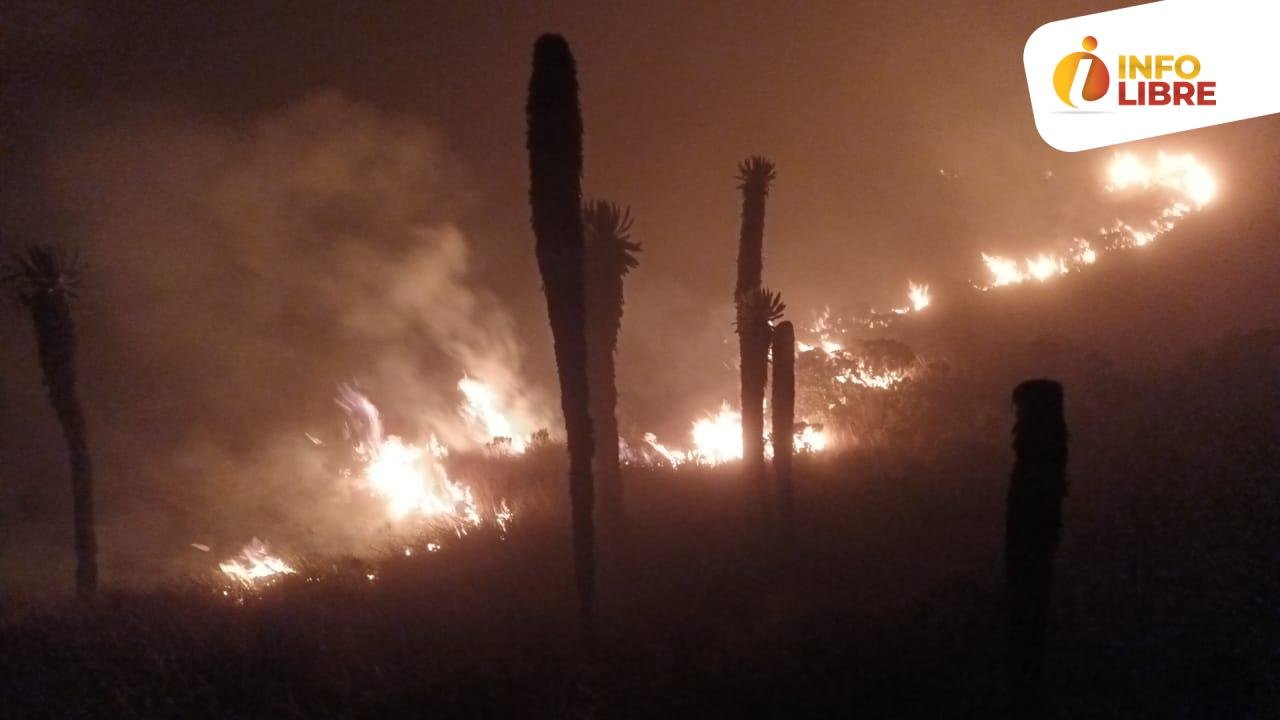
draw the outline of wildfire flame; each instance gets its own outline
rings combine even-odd
[[[659,442],[654,433],[646,433],[643,437],[645,442],[659,457],[672,466],[687,464],[718,465],[742,459],[744,455],[742,421],[741,414],[731,408],[728,402],[723,402],[718,411],[694,421],[691,426],[692,447],[689,451],[674,450]],[[793,447],[800,452],[823,452],[827,447],[826,435],[820,427],[806,425],[793,434]],[[772,456],[773,451],[772,444],[766,440],[765,450],[767,456]]]
[[[1160,187],[1176,192],[1193,202],[1197,211],[1214,199],[1217,193],[1217,182],[1211,171],[1190,154],[1170,155],[1158,150],[1154,164],[1145,163],[1132,153],[1118,154],[1108,168],[1108,191],[1122,190],[1132,186],[1139,186],[1145,189]]]
[[[219,563],[220,570],[228,576],[245,585],[251,586],[261,581],[283,574],[295,574],[296,570],[279,557],[271,555],[266,543],[255,537],[242,550],[240,554],[226,561]]]
[[[342,386],[336,403],[346,412],[355,458],[362,464],[357,476],[368,491],[384,500],[393,521],[414,517],[447,519],[459,535],[483,522],[471,488],[450,478],[444,462],[449,451],[433,436],[420,445],[386,433],[379,410],[367,397],[350,386]],[[1117,154],[1107,168],[1107,192],[1158,188],[1178,196],[1139,229],[1118,220],[1111,228],[1100,228],[1103,243],[1096,247],[1083,238],[1074,238],[1072,247],[1064,253],[1043,253],[1023,261],[982,252],[981,258],[992,279],[981,290],[1033,281],[1043,282],[1097,262],[1102,251],[1150,245],[1192,212],[1201,210],[1215,198],[1219,188],[1211,171],[1190,154],[1171,155],[1161,152],[1149,163],[1130,153]],[[690,423],[691,450],[669,449],[651,433],[644,435],[646,446],[671,466],[692,463],[713,465],[743,459],[742,415],[724,402],[719,410]],[[500,441],[509,452],[525,453],[529,437],[515,427],[499,393],[478,379],[464,376],[456,386],[465,399],[458,412],[490,442]],[[911,369],[877,369],[846,351],[841,343],[830,338],[835,327],[827,311],[812,329],[820,336],[813,343],[797,342],[800,352],[819,351],[842,360],[834,381],[879,390],[894,389],[911,375]],[[297,571],[255,537],[238,555],[218,565],[222,572],[235,581],[249,586]],[[861,319],[866,327],[883,327],[897,316],[923,311],[932,305],[929,284],[908,282],[908,305]],[[801,452],[824,452],[828,439],[821,427],[805,424],[794,435],[794,447]],[[504,500],[492,510],[492,522],[505,534],[514,516]],[[439,551],[439,543],[427,543],[428,552]],[[316,436],[307,436],[316,446],[324,446]]]
[[[838,343],[823,338],[815,345],[804,343],[797,343],[801,352],[809,352],[818,351],[826,355],[839,358],[848,362],[851,366],[842,369],[834,375],[834,380],[842,384],[851,383],[874,389],[891,389],[909,377],[910,373],[909,369],[877,369],[868,364],[864,358],[855,356],[847,351]],[[928,286],[923,286],[926,305]]]
[[[501,439],[509,442],[509,449],[516,454],[523,454],[527,448],[527,441],[515,432],[513,425],[503,410],[497,393],[487,385],[473,378],[465,377],[458,382],[457,387],[466,400],[460,410],[464,416],[481,427],[486,434],[486,441]]]
[[[448,450],[433,437],[424,445],[409,444],[397,436],[384,434],[380,412],[368,398],[352,387],[342,385],[337,403],[348,414],[348,430],[355,435],[354,454],[363,464],[361,475],[368,489],[386,501],[392,518],[399,520],[411,515],[455,520],[459,532],[467,525],[475,526],[481,523],[477,505],[469,488],[450,479],[443,463]]]
[[[929,289],[929,285],[925,284],[918,284],[909,281],[909,297],[911,304],[911,309],[918,312],[923,310],[929,306],[931,301]]]
[[[874,389],[890,389],[902,382],[907,376],[907,372],[903,370],[888,369],[877,372],[868,367],[860,358],[855,367],[843,371],[835,376],[836,381],[842,383],[851,383]]]
[[[1174,155],[1158,152],[1153,162],[1145,162],[1132,153],[1117,154],[1108,167],[1106,190],[1112,192],[1133,188],[1167,190],[1179,197],[1160,210],[1146,228],[1136,228],[1117,220],[1115,227],[1100,229],[1105,249],[1147,246],[1174,228],[1176,221],[1212,202],[1217,193],[1217,183],[1211,171],[1191,154]],[[1062,253],[1043,253],[1021,260],[982,252],[981,259],[991,277],[989,283],[975,285],[983,291],[1030,281],[1043,282],[1098,262],[1101,251],[1084,238],[1075,238],[1069,251]],[[684,453],[665,447],[651,433],[644,440],[657,454],[673,464],[694,461],[717,463],[742,458],[741,417],[726,405],[718,412],[693,422],[693,450]],[[845,361],[832,379],[842,384],[852,384],[879,390],[893,389],[909,377],[910,369],[886,369],[870,367],[863,359],[851,356],[830,336],[836,328],[828,307],[810,330],[819,337],[816,341],[796,343],[801,353],[818,351]],[[932,305],[929,284],[908,282],[908,306],[892,308],[889,312],[875,311],[857,321],[868,329],[887,326],[898,316],[923,311]],[[798,433],[795,445],[820,452],[826,447],[825,436],[816,431],[807,436]]]
[[[994,277],[991,286],[998,287],[1021,282],[1025,279],[1025,275],[1018,269],[1017,261],[1008,258],[989,255],[982,252],[982,260]]]
[[[643,439],[648,446],[664,460],[668,463],[674,466],[682,463],[686,461],[686,454],[680,451],[673,451],[658,441],[656,434],[650,432],[643,435]]]
[[[695,453],[698,459],[709,464],[718,464],[734,460],[741,460],[744,454],[743,445],[742,418],[740,413],[731,409],[727,403],[723,403],[719,411],[713,415],[696,420],[692,427],[692,437]]]
[[[1147,246],[1175,227],[1177,220],[1186,216],[1193,210],[1199,210],[1213,200],[1217,193],[1217,182],[1210,170],[1190,154],[1172,155],[1158,152],[1153,163],[1145,162],[1132,153],[1117,154],[1108,167],[1106,191],[1114,192],[1136,187],[1143,189],[1159,188],[1167,190],[1181,197],[1162,209],[1158,216],[1149,220],[1149,229],[1138,229],[1120,221],[1112,228],[1101,228],[1100,233],[1120,248]],[[984,290],[1035,280],[1041,282],[1066,274],[1082,266],[1095,264],[1099,253],[1084,239],[1076,238],[1074,251],[1066,258],[1053,254],[1043,254],[1025,260],[1022,265],[1010,258],[982,253],[982,260],[991,276],[990,283],[978,287]]]
[[[484,522],[472,491],[468,486],[450,478],[444,464],[449,450],[433,436],[424,444],[411,444],[397,435],[386,435],[380,411],[369,398],[352,386],[342,385],[336,402],[347,415],[347,432],[352,436],[354,457],[362,464],[357,476],[364,489],[385,501],[388,514],[394,522],[412,517],[448,521],[459,536]],[[247,585],[281,574],[297,572],[281,559],[270,554],[266,544],[255,537],[237,557],[218,565],[227,576]],[[470,407],[488,411],[489,428],[502,427],[499,423],[505,421],[483,384],[465,379],[459,384],[470,401]],[[505,500],[499,500],[492,512],[492,522],[504,536],[509,529],[515,515]],[[430,541],[425,548],[431,552],[439,550],[440,544]],[[410,548],[404,549],[405,556],[412,555]],[[316,445],[324,445],[313,438]]]
[[[825,451],[827,444],[825,432],[819,428],[810,425],[806,425],[798,432],[794,435],[794,446],[796,450],[816,453]]]
[[[1075,238],[1076,247],[1073,254],[1073,259],[1080,264],[1085,265],[1089,265],[1095,263],[1097,259],[1097,253],[1092,247],[1088,241],[1082,238]]]

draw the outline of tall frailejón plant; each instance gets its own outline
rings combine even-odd
[[[84,415],[76,388],[76,362],[77,340],[69,303],[76,297],[75,285],[78,279],[78,264],[75,257],[49,247],[33,247],[15,257],[7,277],[16,290],[18,298],[30,312],[36,335],[39,360],[49,398],[62,429],[69,455],[73,504],[74,544],[77,559],[76,578],[77,597],[83,601],[91,600],[97,588],[98,574],[93,499],[93,473],[87,440]]]
[[[764,219],[766,201],[771,184],[776,178],[775,165],[769,160],[761,156],[753,156],[738,164],[738,188],[742,193],[742,212],[739,242],[737,276],[734,295],[735,299],[752,290],[760,288],[762,283]]]
[[[1061,530],[1062,504],[1067,488],[1065,472],[1068,454],[1068,434],[1064,416],[1062,385],[1052,380],[1031,380],[1018,385],[1012,394],[1017,418],[1013,431],[1015,460],[1008,496],[1006,523],[1006,578],[1008,606],[1012,696],[1016,717],[1041,717],[1046,712],[1043,667],[1052,581],[1052,565]]]
[[[763,288],[759,288],[747,292],[739,297],[736,327],[742,359],[742,417],[745,472],[749,481],[757,485],[766,513],[769,505],[764,456],[763,404],[768,371],[768,356],[772,333],[772,323],[780,318],[785,310],[785,305],[778,294]]]
[[[536,41],[526,110],[532,226],[536,240],[536,256],[544,288],[553,339],[568,446],[572,536],[576,581],[584,632],[591,638],[594,618],[595,542],[593,520],[594,492],[591,467],[593,446],[588,384],[584,278],[585,272],[581,205],[582,141],[583,131],[574,58],[564,37],[546,34]]]
[[[762,255],[766,199],[772,182],[776,177],[774,164],[762,156],[752,156],[738,165],[739,189],[742,193],[742,212],[734,299],[738,317],[740,362],[740,385],[744,459],[744,470],[750,482],[760,485],[764,483],[763,399],[767,376],[767,356],[769,337],[767,327],[763,336],[756,334],[760,327],[749,322],[761,308],[747,308],[748,304],[759,300],[758,295],[762,287]]]
[[[586,299],[588,370],[592,426],[594,433],[593,473],[597,483],[601,512],[607,522],[619,523],[623,516],[624,496],[619,457],[619,442],[616,409],[617,399],[615,357],[624,306],[624,276],[639,264],[635,255],[643,248],[630,239],[631,217],[628,209],[621,209],[613,203],[600,200],[585,204],[583,210],[586,263]]]
[[[783,321],[773,329],[771,354],[773,363],[772,406],[772,418],[774,459],[773,463],[777,482],[779,512],[784,541],[789,545],[794,533],[794,498],[792,478],[792,469],[795,416],[795,338],[793,324],[789,321]]]

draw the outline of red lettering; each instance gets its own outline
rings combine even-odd
[[[1215,92],[1216,82],[1208,81],[1197,82],[1197,105],[1216,105]]]
[[[1148,100],[1147,104],[1154,106],[1168,105],[1170,101],[1169,86],[1168,82],[1150,82],[1148,89]]]
[[[1118,104],[1122,106],[1131,105],[1138,105],[1137,101],[1126,97],[1126,90],[1128,83],[1122,81],[1119,86]],[[1140,90],[1141,88],[1141,83],[1138,83]]]
[[[1199,82],[1177,81],[1172,83],[1164,81],[1118,82],[1118,104],[1122,106],[1160,106],[1173,105],[1177,106],[1216,105],[1216,83],[1209,81]]]

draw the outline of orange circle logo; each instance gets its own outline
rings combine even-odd
[[[1053,82],[1056,93],[1062,102],[1073,108],[1078,107],[1071,96],[1072,88],[1078,76],[1081,61],[1087,61],[1087,70],[1083,85],[1078,99],[1091,102],[1103,97],[1109,88],[1110,82],[1109,72],[1102,60],[1091,52],[1097,47],[1097,40],[1092,36],[1086,36],[1082,42],[1083,52],[1076,52],[1063,57],[1054,70]]]

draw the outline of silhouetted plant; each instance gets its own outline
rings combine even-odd
[[[796,350],[794,329],[791,321],[784,321],[773,329],[772,348],[773,375],[772,382],[772,415],[774,466],[778,487],[779,510],[784,540],[789,544],[794,532],[794,497],[792,477],[792,468],[795,421],[795,370]]]
[[[760,288],[740,296],[738,306],[737,330],[741,354],[742,423],[743,433],[744,471],[748,480],[758,486],[762,502],[767,512],[769,495],[765,483],[763,403],[768,371],[768,355],[772,334],[772,323],[780,318],[786,309],[779,294]]]
[[[616,412],[617,398],[615,356],[624,307],[624,276],[639,264],[635,254],[641,251],[641,245],[630,240],[631,217],[628,209],[621,209],[611,202],[595,201],[584,205],[583,219],[587,268],[586,277],[587,348],[594,449],[593,469],[599,493],[602,514],[616,523],[623,517],[624,490],[620,471],[618,426]]]
[[[585,271],[581,204],[582,126],[574,58],[564,37],[548,34],[536,40],[526,111],[532,224],[536,240],[536,256],[543,283],[554,345],[568,448],[573,553],[582,624],[588,638],[592,637],[594,614],[595,545],[593,519],[594,494],[591,465],[593,449],[588,383],[584,279]]]
[[[737,277],[734,295],[735,299],[750,291],[760,288],[762,284],[762,253],[766,202],[771,182],[776,179],[775,166],[770,160],[761,156],[753,156],[739,163],[738,170],[739,189],[742,193],[742,214],[740,230]]]
[[[1006,574],[1010,634],[1012,695],[1017,717],[1041,717],[1045,709],[1043,666],[1052,581],[1052,562],[1060,536],[1062,503],[1066,490],[1065,468],[1068,455],[1068,435],[1064,417],[1062,385],[1052,380],[1031,380],[1017,385],[1013,394],[1016,416],[1013,445],[1015,460],[1008,496],[1006,524]]]
[[[96,590],[98,577],[93,499],[93,472],[88,448],[84,416],[76,388],[76,360],[77,338],[69,304],[76,296],[79,268],[78,258],[54,248],[39,246],[15,256],[6,278],[22,303],[30,311],[35,330],[40,364],[49,398],[62,429],[69,454],[73,502],[74,544],[77,559],[76,580],[77,597],[83,601],[91,600]]]
[[[530,435],[526,448],[526,452],[539,452],[547,450],[552,447],[552,443],[549,429],[545,428],[541,428]]]
[[[772,182],[776,177],[774,163],[761,156],[753,156],[739,163],[738,170],[739,189],[742,194],[742,211],[734,298],[739,328],[740,380],[740,397],[743,434],[744,472],[749,482],[764,486],[763,399],[767,377],[768,325],[743,321],[758,318],[764,307],[748,307],[752,302],[759,304],[762,285],[762,255],[766,199]],[[761,486],[762,502],[767,503],[767,494]]]

